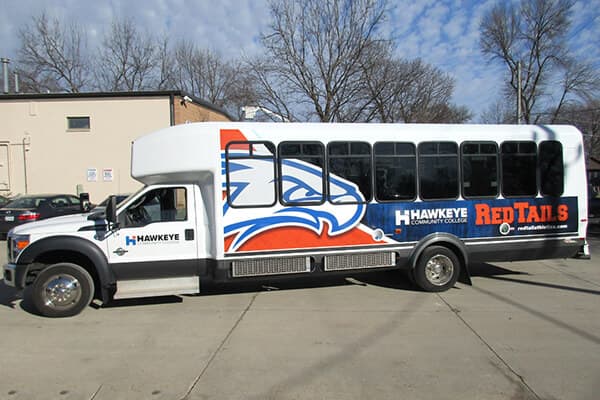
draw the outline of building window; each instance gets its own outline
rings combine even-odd
[[[90,117],[88,116],[81,116],[77,117],[67,117],[67,130],[72,131],[89,131],[90,129]]]

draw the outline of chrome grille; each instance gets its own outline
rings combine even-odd
[[[246,260],[234,261],[232,263],[232,277],[238,277],[272,275],[298,273],[310,272],[310,257],[281,257],[279,258],[266,258]]]
[[[333,255],[324,257],[324,267],[325,271],[359,269],[395,266],[395,252],[379,252],[377,253],[369,253],[345,255]]]

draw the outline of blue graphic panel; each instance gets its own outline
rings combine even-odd
[[[531,198],[422,202],[369,204],[362,222],[373,229],[380,228],[390,237],[400,242],[417,241],[430,233],[443,232],[452,234],[462,238],[496,237],[575,232],[578,228],[577,197],[566,197],[564,198]]]

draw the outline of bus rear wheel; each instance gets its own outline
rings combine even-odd
[[[454,286],[459,276],[461,267],[459,259],[453,251],[446,247],[442,246],[430,246],[423,251],[418,260],[413,272],[415,283],[423,290],[429,292],[443,292]]]

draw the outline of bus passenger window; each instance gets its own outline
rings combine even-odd
[[[375,165],[375,196],[378,201],[406,201],[415,199],[416,195],[416,154],[415,145],[411,143],[379,142],[374,145]]]
[[[496,197],[498,193],[498,148],[496,143],[490,142],[464,142],[461,147],[462,169],[462,193],[465,198],[484,197]]]
[[[279,146],[280,202],[285,205],[312,205],[324,203],[324,194],[325,190],[323,169],[325,156],[323,144],[316,142],[282,142]]]
[[[508,197],[523,196],[534,196],[537,194],[536,171],[537,163],[536,144],[532,141],[511,141],[502,143],[501,150],[502,154],[501,158],[502,168],[502,191],[503,195]]]
[[[419,175],[420,195],[423,200],[430,200],[453,199],[458,198],[458,147],[456,143],[452,142],[424,142],[419,144],[418,150],[419,154]]]
[[[564,170],[562,144],[557,141],[545,141],[540,143],[539,148],[539,164],[540,176],[541,194],[549,196],[558,196],[562,195],[564,187]]]
[[[328,197],[330,202],[337,204],[347,204],[367,202],[372,198],[371,165],[371,148],[369,144],[364,142],[333,142],[328,145]],[[353,188],[339,178],[352,182],[358,187],[359,193]]]
[[[226,193],[228,204],[233,207],[272,207],[276,202],[275,146],[269,142],[258,141],[252,142],[242,141],[238,142],[232,141],[227,144],[225,157],[226,179]]]

